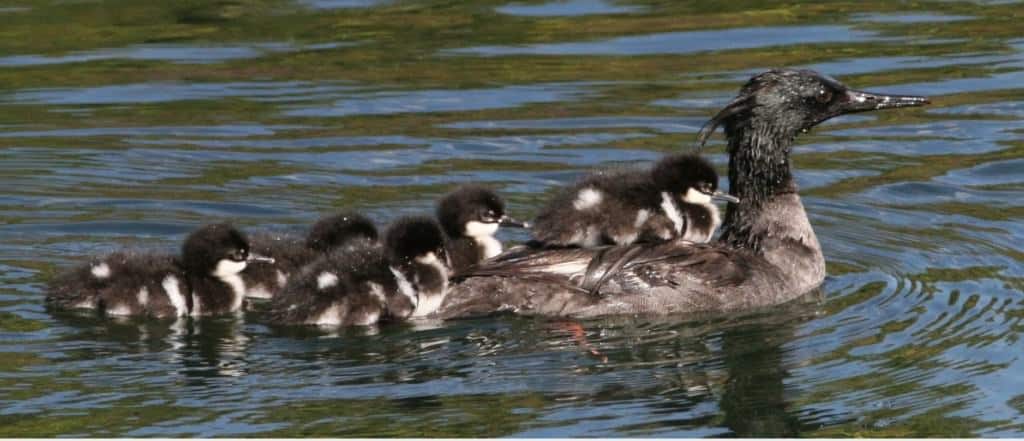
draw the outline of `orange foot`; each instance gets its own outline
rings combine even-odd
[[[607,363],[608,357],[592,346],[587,340],[585,330],[579,322],[575,321],[556,321],[549,324],[555,329],[569,332],[572,336],[573,340],[582,348],[586,350],[589,354],[599,360],[603,363]]]

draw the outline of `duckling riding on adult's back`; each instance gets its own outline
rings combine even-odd
[[[729,204],[718,242],[695,244],[678,241],[611,247],[560,249],[517,248],[468,272],[453,286],[437,315],[446,318],[480,315],[506,310],[520,314],[586,317],[615,314],[733,311],[777,304],[790,300],[820,285],[825,275],[825,264],[819,242],[807,218],[793,178],[789,155],[794,138],[820,123],[843,114],[928,104],[925,97],[882,95],[849,89],[838,81],[809,70],[773,70],[755,76],[742,87],[739,94],[706,124],[697,137],[701,146],[718,126],[723,126],[728,143],[730,192],[741,201]]]

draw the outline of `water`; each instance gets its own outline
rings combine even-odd
[[[0,436],[658,436],[773,435],[836,436],[1023,435],[1024,373],[1020,339],[1024,332],[1024,226],[1024,32],[1019,23],[1019,2],[846,3],[674,2],[593,0],[438,3],[397,1],[69,2],[13,0],[0,9],[0,183]],[[614,317],[582,323],[590,345],[609,359],[591,356],[562,321],[506,317],[318,333],[269,327],[258,310],[240,318],[203,319],[178,326],[47,312],[42,305],[43,285],[58,269],[123,246],[175,250],[187,231],[204,222],[230,218],[243,227],[300,233],[322,213],[341,208],[359,209],[381,221],[432,209],[432,200],[458,182],[479,181],[499,188],[516,217],[531,217],[549,191],[595,166],[651,159],[692,145],[699,126],[753,73],[775,65],[817,68],[860,89],[933,96],[932,107],[839,118],[798,139],[793,158],[805,203],[828,260],[828,277],[820,290],[780,307],[729,316]],[[724,171],[721,134],[715,136],[706,154]]]

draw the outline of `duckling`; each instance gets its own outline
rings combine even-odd
[[[249,265],[241,274],[247,286],[246,298],[269,299],[284,288],[289,277],[294,274],[303,266],[337,248],[357,248],[366,243],[375,243],[378,238],[378,232],[372,221],[357,212],[342,212],[319,219],[311,228],[306,238],[302,239],[293,236],[264,233],[255,234],[251,237],[252,249],[259,254],[274,258],[274,263],[258,262]]]
[[[480,261],[494,257],[503,252],[503,246],[494,236],[501,226],[519,227],[523,228],[529,226],[506,215],[504,201],[492,190],[478,185],[466,184],[458,187],[441,198],[437,203],[436,215],[444,230],[448,239],[447,249],[453,265],[453,271],[457,273]]]
[[[270,316],[272,323],[284,325],[310,325],[329,326],[372,325],[382,320],[400,320],[428,315],[439,308],[445,296],[451,266],[447,256],[444,234],[436,221],[427,217],[404,217],[391,224],[386,232],[383,246],[368,244],[349,250],[337,250],[318,259],[300,271],[272,301]]]
[[[710,200],[715,199],[738,202],[736,198],[717,191],[718,175],[710,164],[699,156],[688,154],[668,155],[646,171],[623,170],[598,172],[585,177],[574,185],[558,193],[542,210],[535,220],[532,232],[535,240],[543,245],[561,247],[572,246],[589,248],[604,245],[627,245],[637,242],[660,242],[678,239],[702,243],[709,240],[721,222],[718,209]]]
[[[227,223],[204,225],[190,234],[183,244],[180,259],[174,256],[130,251],[117,252],[71,269],[51,281],[47,289],[46,303],[57,308],[92,309],[109,316],[146,316],[159,318],[225,314],[239,311],[245,290],[240,274],[250,262],[271,260],[265,257],[250,253],[247,236]]]

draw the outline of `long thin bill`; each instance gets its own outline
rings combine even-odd
[[[712,199],[719,200],[732,203],[738,203],[741,201],[738,197],[718,191],[717,191],[711,195]]]
[[[526,222],[521,222],[507,216],[500,218],[499,225],[502,226],[507,227],[526,228],[530,228],[530,224]]]
[[[275,259],[273,258],[252,253],[248,255],[246,262],[262,262],[271,264],[275,263]]]
[[[862,91],[852,90],[847,90],[847,99],[842,108],[842,113],[851,113],[894,108],[923,106],[931,103],[927,97],[917,96],[888,95],[876,94]]]

